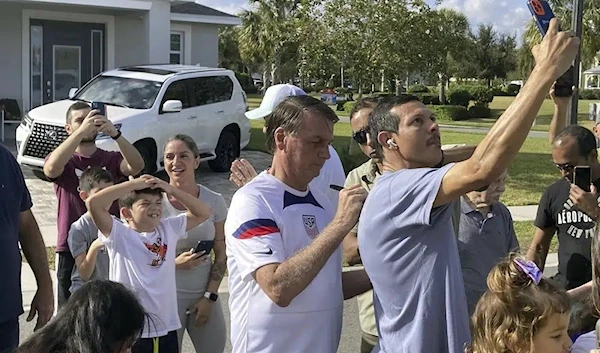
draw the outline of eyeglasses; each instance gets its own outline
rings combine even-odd
[[[576,167],[567,163],[564,164],[555,164],[555,165],[560,171],[569,172],[574,171],[572,170]]]
[[[353,132],[352,137],[358,144],[363,145],[367,143],[367,138],[368,128],[364,128],[359,131],[355,132]]]

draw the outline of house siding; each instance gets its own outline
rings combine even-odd
[[[144,20],[140,16],[130,15],[124,16],[115,16],[115,66],[118,67],[130,65],[136,65],[148,62],[148,49],[147,38],[145,31]]]
[[[0,14],[0,45],[0,51],[3,55],[0,55],[0,76],[2,84],[0,84],[0,98],[6,98],[17,99],[20,108],[22,109],[22,62],[22,43],[21,39],[22,27],[22,6],[18,4],[3,4]]]
[[[217,67],[218,63],[218,45],[219,41],[218,30],[219,26],[215,25],[202,24],[194,23],[192,26],[192,63],[210,67]]]

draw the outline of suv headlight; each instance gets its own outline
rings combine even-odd
[[[22,117],[21,124],[22,126],[27,129],[31,129],[32,125],[33,125],[33,121],[29,116],[28,114],[24,114],[23,119]]]
[[[107,135],[106,135],[103,133],[98,133],[96,140],[112,139],[111,138],[111,136]],[[115,128],[119,131],[121,130],[122,124],[114,124]]]

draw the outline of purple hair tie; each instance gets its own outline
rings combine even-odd
[[[528,277],[530,277],[537,286],[542,278],[543,274],[534,262],[527,260],[527,261],[520,258],[515,258],[514,261]]]

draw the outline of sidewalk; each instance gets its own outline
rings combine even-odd
[[[537,213],[538,205],[530,205],[526,206],[512,206],[508,207],[514,221],[531,221],[535,220]]]

